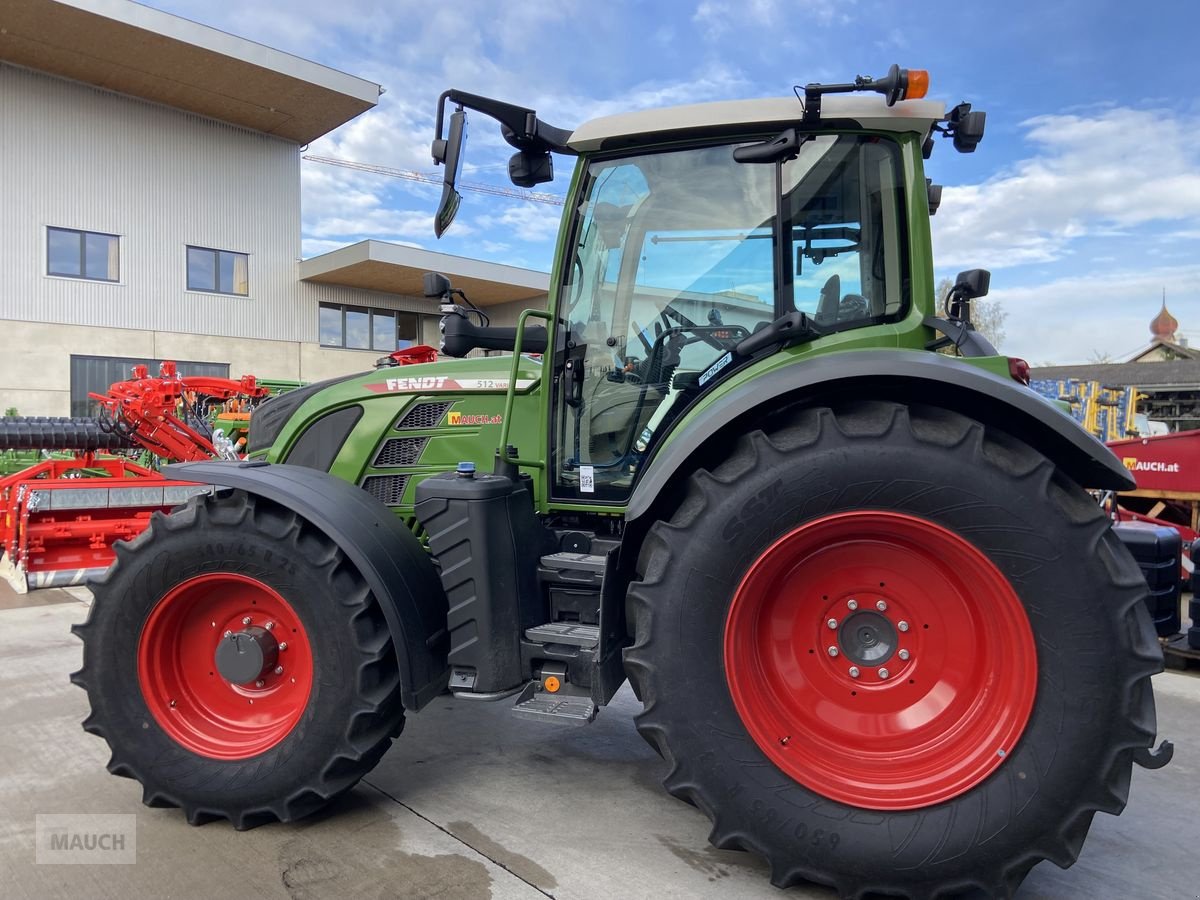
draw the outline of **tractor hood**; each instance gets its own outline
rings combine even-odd
[[[417,479],[450,468],[463,459],[489,466],[500,439],[513,357],[507,355],[388,367],[311,385],[267,403],[251,418],[251,439],[256,457],[272,462],[306,466],[330,472],[363,487],[390,506],[405,507]],[[526,398],[539,386],[542,362],[538,357],[522,356],[514,388],[520,400],[512,412],[519,440],[526,444],[536,424],[536,404]]]

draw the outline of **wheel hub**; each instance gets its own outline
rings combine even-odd
[[[752,563],[731,600],[724,637],[725,671],[732,701],[751,739],[780,771],[824,797],[856,807],[880,810],[918,809],[954,798],[982,782],[1011,754],[1029,718],[1036,692],[1037,661],[1032,629],[1020,598],[992,561],[958,533],[918,516],[883,510],[853,510],[813,519],[779,538]]]
[[[249,686],[260,680],[275,667],[279,654],[279,644],[271,632],[262,627],[250,626],[240,631],[227,634],[217,645],[214,655],[214,663],[221,677],[232,684]]]
[[[859,611],[848,617],[841,625],[839,631],[840,650],[848,662],[864,666],[879,666],[888,662],[896,651],[898,643],[898,633],[893,625],[883,614],[869,611]]]
[[[143,697],[156,722],[174,742],[196,753],[210,758],[233,760],[250,758],[279,744],[301,720],[315,685],[313,648],[298,613],[281,594],[259,579],[233,572],[216,572],[190,578],[176,585],[159,600],[143,625],[138,644],[138,675]]]

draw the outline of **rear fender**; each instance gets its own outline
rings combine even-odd
[[[1124,491],[1136,487],[1133,477],[1113,453],[1072,418],[1025,386],[954,358],[924,351],[862,350],[820,356],[769,371],[713,399],[671,436],[642,471],[630,499],[626,520],[632,523],[647,514],[677,474],[695,469],[696,461],[704,459],[704,448],[751,428],[753,423],[799,403],[821,403],[849,399],[888,400],[939,407],[958,412],[1022,440],[1052,460],[1066,474],[1085,488]]]
[[[417,711],[445,689],[448,679],[447,600],[432,561],[415,536],[390,509],[356,486],[323,472],[300,466],[259,462],[213,462],[180,463],[163,467],[167,477],[245,491],[285,506],[325,533],[355,565],[380,603],[393,639],[401,678],[404,708]]]

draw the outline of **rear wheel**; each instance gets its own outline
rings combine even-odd
[[[192,823],[223,816],[242,829],[273,820],[291,821],[306,815],[351,786],[377,763],[404,722],[395,653],[381,609],[357,571],[330,540],[288,509],[236,491],[220,498],[197,498],[170,516],[156,514],[148,530],[131,543],[117,546],[117,563],[93,589],[95,599],[87,621],[76,630],[84,642],[84,666],[72,679],[87,690],[92,709],[83,727],[105,738],[112,750],[109,771],[141,781],[148,806],[181,806]]]
[[[944,410],[864,402],[779,416],[780,426],[743,437],[723,464],[694,475],[678,511],[648,535],[629,596],[638,638],[625,657],[630,676],[645,704],[638,728],[673,763],[666,787],[709,814],[717,847],[755,849],[770,861],[773,882],[783,887],[804,879],[834,885],[846,896],[882,893],[926,897],[975,891],[1006,896],[1040,859],[1072,864],[1096,810],[1118,813],[1125,805],[1133,751],[1152,742],[1156,727],[1149,678],[1162,662],[1142,600],[1145,582],[1097,506],[1045,458],[1011,438]]]

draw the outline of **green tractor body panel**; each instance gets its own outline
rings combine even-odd
[[[511,359],[504,356],[381,368],[343,380],[309,396],[290,416],[276,440],[258,457],[273,463],[288,462],[301,437],[320,421],[340,410],[361,410],[337,450],[328,471],[339,478],[365,488],[406,520],[411,520],[416,485],[426,477],[453,469],[461,461],[474,461],[480,470],[489,470],[499,441],[509,383]],[[532,451],[540,445],[543,400],[540,392],[542,360],[522,356],[514,392],[510,440],[519,448]]]

